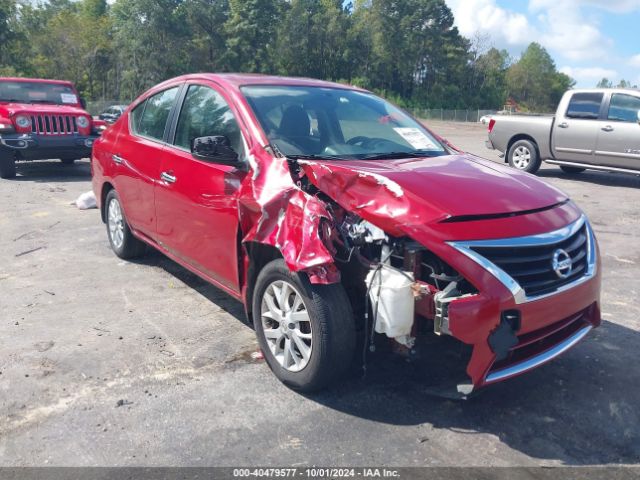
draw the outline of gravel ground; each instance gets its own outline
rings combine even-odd
[[[640,263],[640,177],[593,172],[568,177],[556,167],[544,166],[539,175],[568,193],[590,216],[601,246],[604,270],[603,325],[565,356],[525,376],[487,389],[469,401],[452,401],[432,395],[430,379],[438,371],[438,361],[419,368],[382,356],[372,359],[367,379],[355,378],[324,393],[302,396],[279,384],[263,362],[252,357],[257,347],[252,330],[244,323],[241,305],[156,252],[137,262],[121,262],[109,249],[105,229],[96,210],[80,211],[69,203],[91,187],[88,161],[68,167],[52,161],[18,165],[19,178],[0,183],[0,466],[44,466],[315,465],[468,466],[638,464],[640,459],[640,373],[637,354],[640,344],[639,267]],[[432,128],[466,151],[499,161],[496,153],[484,149],[484,126],[433,122]]]

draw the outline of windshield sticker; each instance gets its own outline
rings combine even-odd
[[[397,133],[408,143],[414,148],[418,150],[433,150],[438,148],[428,136],[418,128],[394,128],[393,130]]]
[[[77,98],[75,94],[61,93],[61,99],[63,103],[68,104],[77,104]]]

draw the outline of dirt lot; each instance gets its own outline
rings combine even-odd
[[[0,465],[301,465],[564,465],[640,463],[640,369],[637,362],[640,343],[640,246],[640,177],[588,172],[570,178],[555,167],[545,166],[539,175],[567,192],[590,216],[600,242],[604,265],[603,325],[567,355],[526,376],[496,386],[463,403],[430,395],[429,377],[438,370],[438,363],[418,369],[383,357],[373,359],[367,379],[356,378],[329,391],[310,396],[296,394],[277,382],[264,363],[250,356],[257,349],[252,330],[244,324],[241,305],[157,253],[135,263],[122,262],[112,254],[97,210],[79,211],[69,203],[91,187],[88,161],[70,167],[52,161],[18,165],[19,178],[0,184]],[[433,122],[432,127],[455,144],[471,152],[497,160],[497,156],[484,148],[484,126]]]

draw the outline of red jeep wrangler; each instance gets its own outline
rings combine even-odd
[[[64,163],[69,164],[78,159],[90,156],[93,143],[104,123],[93,121],[90,115],[85,111],[83,103],[72,83],[66,81],[0,77],[0,178],[13,178],[16,173],[15,161],[20,160],[36,160],[58,158]]]

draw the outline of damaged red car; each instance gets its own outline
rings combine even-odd
[[[534,177],[456,150],[401,110],[365,90],[317,80],[230,74],[198,74],[171,79],[142,94],[95,144],[92,158],[93,186],[113,250],[122,259],[138,256],[151,246],[244,303],[268,365],[281,381],[302,391],[322,388],[346,372],[365,342],[386,340],[409,352],[416,348],[416,338],[425,335],[450,336],[469,350],[466,377],[456,385],[460,394],[524,373],[562,354],[600,324],[600,271],[597,242],[586,216],[565,194]]]

